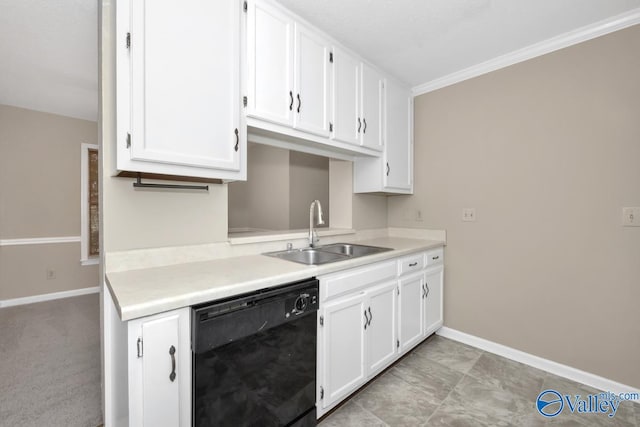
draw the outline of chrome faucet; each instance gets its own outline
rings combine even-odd
[[[322,216],[322,208],[319,200],[315,200],[310,204],[309,223],[309,234],[308,238],[310,247],[315,247],[315,245],[319,240],[316,233],[314,229],[314,206],[317,205],[318,210],[317,221],[317,225],[323,225],[324,223]]]

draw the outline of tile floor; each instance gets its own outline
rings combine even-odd
[[[535,408],[535,402],[540,391],[553,388],[563,394],[579,394],[583,396],[598,393],[595,389],[439,336],[432,336],[397,364],[367,386],[336,411],[322,421],[319,427],[350,426],[445,426],[449,427],[476,426],[606,426],[640,427],[640,404],[623,401],[614,417],[610,418],[603,414],[572,414],[566,407],[558,416],[548,419],[541,416]]]

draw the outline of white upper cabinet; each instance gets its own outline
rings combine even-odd
[[[330,82],[329,43],[317,33],[294,21],[292,17],[268,2],[258,0],[250,2],[248,12],[248,61],[248,116],[293,128],[323,137],[329,137],[329,86]]]
[[[358,122],[360,107],[360,61],[348,54],[338,47],[333,47],[333,81],[332,90],[333,112],[333,139],[346,143],[356,145],[360,145],[361,142],[358,130]]]
[[[241,3],[236,0],[227,0],[212,2],[205,0],[186,0],[179,3],[166,0],[138,0],[118,3],[117,19],[118,39],[117,92],[118,126],[117,166],[118,170],[209,178],[245,179],[245,150],[246,132],[241,122],[240,99],[240,29]]]
[[[386,87],[386,137],[384,187],[391,189],[410,190],[412,186],[412,157],[413,152],[411,139],[412,129],[412,97],[410,92],[392,81],[388,81]]]
[[[383,77],[375,69],[363,63],[361,67],[362,75],[361,105],[362,105],[359,121],[361,119],[361,134],[362,144],[367,147],[378,151],[382,150],[383,144],[383,123],[382,119],[383,97]]]
[[[247,115],[280,124],[291,125],[293,121],[294,96],[293,67],[294,48],[293,41],[294,21],[289,16],[267,3],[258,1],[249,2],[247,33],[248,96]]]

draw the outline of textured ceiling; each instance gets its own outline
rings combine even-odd
[[[576,29],[640,7],[640,0],[279,0],[282,4],[367,59],[414,87]]]
[[[97,121],[98,86],[97,81],[97,0],[0,0],[0,103],[73,117]]]
[[[640,0],[279,0],[282,4],[384,69],[412,86],[421,85],[525,47],[640,7]],[[0,103],[91,120],[97,119],[97,0],[0,0]]]

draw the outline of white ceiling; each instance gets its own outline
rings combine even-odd
[[[413,87],[419,86],[537,43],[640,7],[640,0],[279,0],[282,4],[342,43]]]
[[[427,84],[527,47],[633,10],[640,12],[640,0],[279,0],[282,4],[382,68],[414,87]],[[90,120],[97,120],[97,0],[0,0],[0,103]]]
[[[98,91],[97,76],[97,0],[0,0],[0,104],[10,105],[84,119],[97,120]]]

